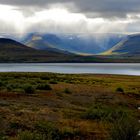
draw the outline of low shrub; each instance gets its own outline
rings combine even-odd
[[[108,114],[108,110],[106,109],[105,108],[105,107],[94,105],[96,106],[93,106],[88,109],[87,110],[83,115],[82,113],[82,117],[85,119],[98,120],[103,120],[106,115]]]
[[[35,128],[37,132],[43,135],[45,135],[45,139],[48,140],[60,140],[61,135],[59,131],[56,127],[52,122],[40,121],[36,123]]]
[[[84,138],[81,132],[77,129],[75,129],[67,127],[68,128],[63,128],[62,132],[61,133],[61,138],[64,139],[68,139],[72,140],[78,138],[80,139],[80,137],[84,139]]]
[[[115,90],[118,92],[122,92],[123,94],[124,90],[124,89],[120,87],[119,87]]]
[[[13,87],[11,85],[7,85],[6,87],[7,91],[12,91]]]
[[[16,121],[14,122],[10,122],[9,126],[11,130],[25,129],[29,128],[25,125],[27,124],[23,124],[20,122]]]
[[[71,89],[66,88],[64,89],[64,93],[70,94],[73,93],[69,90]]]
[[[57,84],[58,82],[54,80],[49,81],[50,84]]]
[[[48,84],[38,84],[37,88],[35,89],[42,90],[52,90],[51,86]]]
[[[50,80],[50,77],[46,76],[41,76],[40,79],[43,80]]]
[[[24,85],[23,89],[25,93],[30,94],[34,94],[35,93],[35,89],[32,85],[28,84],[26,85]]]
[[[140,137],[138,135],[139,129],[140,131],[140,126],[138,122],[139,121],[133,118],[126,118],[128,119],[124,118],[126,119],[122,119],[118,121],[116,121],[113,125],[113,127],[110,132],[110,140],[139,140]]]
[[[8,140],[8,137],[2,134],[0,134],[0,140]]]
[[[93,106],[88,109],[87,110],[83,115],[82,113],[82,118],[87,119],[96,120],[103,121],[107,121],[114,122],[116,120],[125,118],[130,115],[131,117],[132,113],[132,112],[124,108],[114,108],[109,106],[103,105],[95,105]]]
[[[43,121],[40,121],[36,123],[35,127],[35,131],[39,134],[43,135],[45,139],[42,140],[55,140],[70,139],[74,139],[80,136],[81,138],[82,136],[82,135],[76,128],[75,130],[72,128],[64,128],[60,130],[53,124],[55,123]]]
[[[4,83],[1,79],[0,82],[0,87],[4,86]]]
[[[42,135],[34,132],[26,131],[22,131],[21,133],[20,131],[17,137],[18,140],[45,140],[45,137]]]

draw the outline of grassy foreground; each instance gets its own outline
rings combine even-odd
[[[138,121],[140,118],[140,113],[137,108],[140,107],[140,76],[99,75],[71,75],[47,73],[0,73],[0,140],[138,140],[139,138],[137,135],[140,128]]]

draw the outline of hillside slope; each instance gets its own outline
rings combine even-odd
[[[14,52],[25,52],[32,51],[35,49],[32,49],[14,40],[6,38],[0,38],[0,52],[7,51],[9,52],[7,53]]]
[[[37,35],[32,34],[34,35],[31,36],[27,39],[25,44],[29,47],[39,50],[53,51],[56,52],[63,53],[67,54],[70,53],[70,52],[63,50],[60,48],[60,49],[55,47],[55,46],[51,44],[46,40],[44,40],[41,36]]]
[[[138,35],[130,35],[124,39],[112,48],[103,54],[114,55],[127,55],[125,56],[129,55],[133,55],[135,56],[140,55],[140,34],[136,34]]]
[[[46,50],[48,51],[43,50],[43,51],[28,47],[14,40],[6,38],[0,38],[0,62],[50,62],[65,61],[69,61],[75,57],[75,55],[73,54],[67,54],[60,52],[58,52],[54,50]]]

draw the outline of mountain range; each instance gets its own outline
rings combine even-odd
[[[111,48],[119,42],[124,38],[125,38],[125,35],[121,34],[43,34],[35,33],[31,33],[27,35],[26,35],[24,39],[19,41],[21,41],[24,44],[31,47],[41,50],[56,49],[63,50],[74,53],[79,54],[98,54],[102,52],[106,51]]]
[[[66,34],[68,35],[60,34],[48,34],[30,33],[20,40],[16,39],[18,41],[16,41],[12,39],[4,38],[0,38],[0,62],[140,62],[140,35],[138,34],[134,35],[112,34],[104,34],[90,35]]]
[[[69,61],[74,60],[75,54],[60,52],[59,50],[59,52],[55,50],[38,50],[34,48],[29,47],[23,44],[11,39],[4,38],[0,38],[0,62],[55,62],[60,61],[58,62]]]

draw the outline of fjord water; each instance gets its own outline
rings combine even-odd
[[[129,75],[140,75],[140,63],[9,63],[1,63],[0,66],[0,72],[49,72],[71,74],[89,73],[90,74],[112,74]]]

